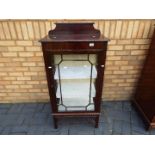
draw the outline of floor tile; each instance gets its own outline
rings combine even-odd
[[[99,123],[99,128],[95,128],[95,135],[111,135],[112,133],[112,125],[107,123],[106,123],[102,122],[104,123]]]
[[[121,135],[146,135],[150,134],[155,135],[155,129],[148,131],[145,130],[144,124],[141,118],[135,110],[131,105],[129,101],[104,101],[102,105],[101,113],[99,121],[99,127],[94,129],[95,122],[93,118],[80,117],[76,117],[62,118],[58,119],[58,129],[54,129],[53,120],[51,113],[51,108],[49,103],[33,103],[27,104],[29,103],[13,104],[0,104],[0,134],[7,135],[37,135],[82,135]]]
[[[24,108],[24,104],[19,103],[19,104],[12,105],[10,109],[8,111],[9,114],[13,114],[22,113],[22,109]]]

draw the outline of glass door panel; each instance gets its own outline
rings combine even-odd
[[[56,93],[57,99],[58,111],[94,111],[94,98],[96,95],[95,85],[95,80],[97,76],[96,67],[96,55],[89,55],[83,54],[85,55],[55,55],[54,58],[55,72],[54,77],[56,81],[57,85],[57,89]]]

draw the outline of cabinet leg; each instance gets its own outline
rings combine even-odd
[[[145,131],[150,131],[152,129],[151,125],[146,125],[145,129],[147,130]]]
[[[57,129],[58,127],[57,122],[57,118],[55,117],[53,117],[54,124],[54,128]]]
[[[99,124],[99,116],[95,117],[95,128],[98,128]]]

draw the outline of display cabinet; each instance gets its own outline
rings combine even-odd
[[[155,30],[154,32],[150,46],[144,66],[142,71],[134,97],[133,101],[134,105],[138,111],[141,115],[146,125],[147,130],[148,129],[155,128]]]
[[[48,35],[41,39],[43,53],[45,65],[46,72],[51,106],[52,110],[52,114],[54,121],[54,127],[57,128],[57,119],[61,117],[66,117],[68,116],[73,117],[78,116],[89,117],[93,117],[95,121],[95,127],[98,127],[98,123],[99,119],[101,103],[105,64],[106,54],[108,39],[101,35],[99,30],[96,30],[93,26],[94,23],[56,23],[56,27],[54,30],[50,30]]]

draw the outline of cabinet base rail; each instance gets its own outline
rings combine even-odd
[[[80,113],[82,112],[78,113],[69,112],[67,113],[54,113],[52,114],[54,123],[54,128],[57,129],[58,127],[58,118],[65,117],[90,117],[94,118],[95,124],[95,128],[98,128],[99,124],[99,119],[100,113],[94,113],[96,112],[92,113]]]

